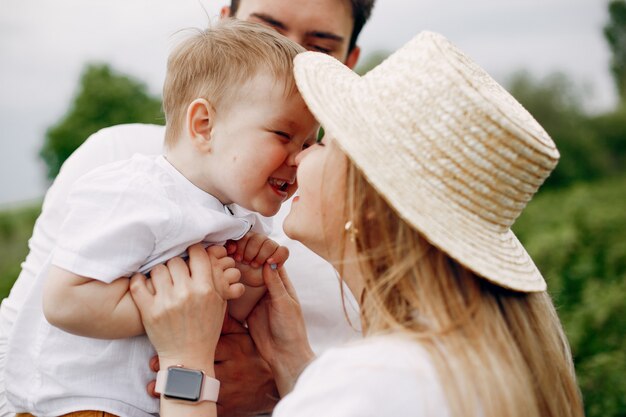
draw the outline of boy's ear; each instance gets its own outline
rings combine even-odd
[[[209,152],[211,148],[211,132],[213,127],[215,115],[214,107],[205,99],[197,98],[188,106],[186,120],[186,127],[191,141],[195,148],[203,152]]]

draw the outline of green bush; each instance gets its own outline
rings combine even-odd
[[[567,189],[542,193],[532,201],[514,227],[519,239],[523,242],[548,282],[549,290],[553,297],[573,351],[579,382],[584,398],[587,417],[626,416],[626,189],[626,177],[586,184],[579,184]]]
[[[25,258],[28,252],[27,242],[31,235],[35,221],[40,212],[40,205],[27,206],[28,207],[0,212],[0,252],[2,255],[0,258],[0,300],[8,296],[10,290],[21,269],[20,265]]]

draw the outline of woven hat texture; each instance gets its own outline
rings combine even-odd
[[[474,62],[440,34],[424,31],[361,78],[334,58],[310,51],[296,57],[295,74],[298,87],[310,109],[348,157],[358,166],[372,186],[384,197],[400,216],[434,245],[468,268],[491,282],[510,289],[526,292],[546,290],[546,283],[531,258],[511,230],[511,226],[558,162],[559,153],[549,135],[513,97]]]

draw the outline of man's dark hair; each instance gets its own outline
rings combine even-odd
[[[356,45],[358,37],[363,27],[369,18],[371,14],[375,1],[376,0],[350,0],[354,22],[353,29],[349,45],[349,51],[352,51]],[[230,12],[232,18],[236,14],[241,0],[231,0]]]

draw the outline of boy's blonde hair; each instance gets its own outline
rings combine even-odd
[[[168,60],[166,77],[163,89],[163,106],[166,122],[165,144],[168,148],[175,143],[183,129],[187,108],[191,102],[197,98],[205,98],[216,109],[233,98],[243,85],[259,73],[265,73],[274,77],[279,87],[282,82],[286,92],[295,92],[295,81],[293,75],[293,59],[299,53],[305,51],[302,47],[271,29],[261,25],[232,19],[226,19],[205,30],[198,30],[179,44],[171,53]]]

